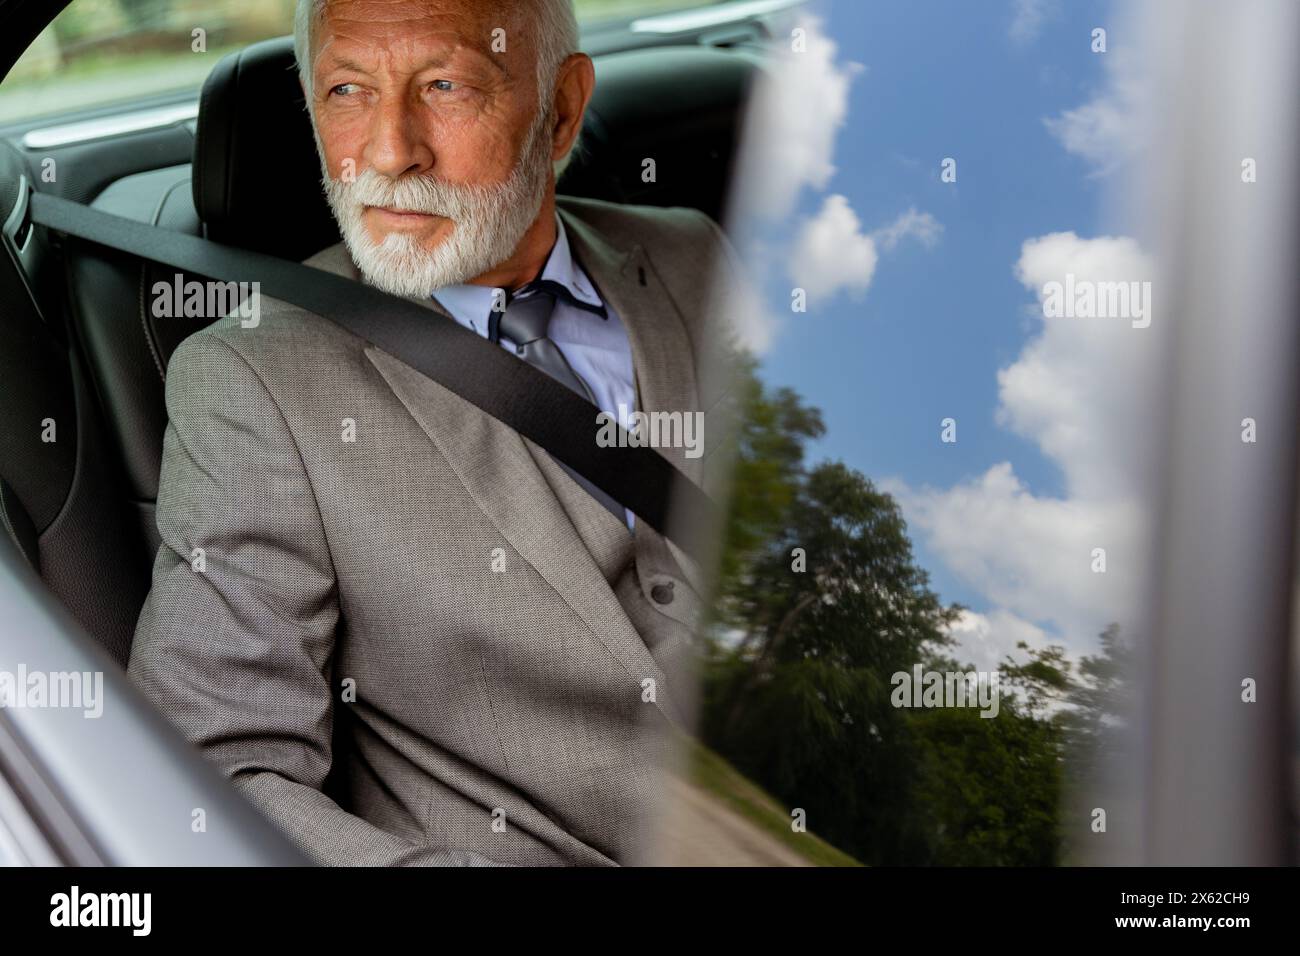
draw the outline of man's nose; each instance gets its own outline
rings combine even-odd
[[[372,117],[370,134],[363,157],[367,166],[392,179],[407,173],[423,173],[433,166],[434,154],[425,139],[423,126],[418,120],[417,110],[401,97],[388,97],[381,102]]]

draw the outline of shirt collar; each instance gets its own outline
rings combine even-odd
[[[557,238],[540,277],[561,284],[580,301],[595,305],[604,304],[586,275],[574,259],[564,223],[556,214]],[[488,315],[492,307],[495,290],[490,287],[468,284],[461,284],[437,289],[432,296],[457,320],[484,334]]]
[[[603,305],[602,300],[596,292],[586,274],[573,258],[566,228],[557,213],[557,239],[540,278],[557,282],[562,285],[580,301],[593,305]]]

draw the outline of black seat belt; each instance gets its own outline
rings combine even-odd
[[[620,439],[618,446],[600,447],[596,441],[598,408],[560,383],[465,328],[416,303],[344,277],[290,261],[127,219],[58,197],[34,192],[29,199],[31,220],[51,230],[221,282],[259,282],[264,293],[324,317],[402,361],[527,438],[607,492],[641,519],[698,558],[703,541],[694,533],[719,526],[713,522],[716,507],[706,493],[651,447],[635,447]]]

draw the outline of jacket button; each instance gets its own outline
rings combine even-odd
[[[673,600],[674,596],[672,583],[655,585],[651,590],[651,596],[654,601],[659,604],[664,605],[670,604]]]

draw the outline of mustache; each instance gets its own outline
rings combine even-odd
[[[407,174],[395,179],[379,173],[371,168],[364,171],[351,182],[332,180],[326,183],[327,189],[339,199],[356,210],[369,206],[380,206],[439,216],[454,220],[461,219],[478,208],[495,190],[476,184],[454,184],[426,174]]]

